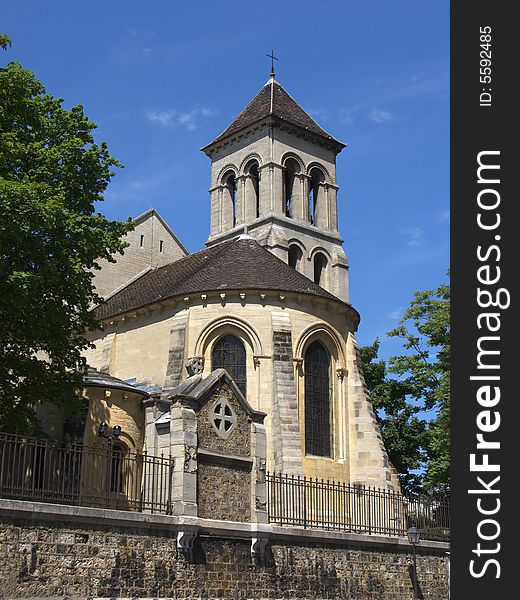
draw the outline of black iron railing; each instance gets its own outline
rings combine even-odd
[[[57,444],[50,441],[4,433],[0,433],[0,497],[65,504],[157,513],[171,513],[171,498],[173,471],[173,460],[165,457],[150,456],[145,453],[122,452],[120,447],[107,444],[97,447],[71,441]]]
[[[330,530],[405,537],[409,526],[414,525],[420,529],[422,539],[445,541],[449,540],[450,514],[449,497],[436,497],[408,496],[378,488],[284,474],[267,473],[267,504],[270,523],[308,528],[317,528]]]

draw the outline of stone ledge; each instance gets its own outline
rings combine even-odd
[[[397,550],[403,552],[411,552],[407,538],[299,528],[257,523],[246,523],[198,518],[199,517],[177,516],[55,504],[7,499],[0,499],[0,516],[31,519],[37,521],[62,521],[71,526],[80,524],[115,525],[122,527],[167,530],[173,535],[182,530],[192,530],[204,536],[249,540],[253,537],[262,536],[268,537],[271,544],[279,541],[301,544],[315,543],[341,545],[362,549]],[[450,551],[449,542],[421,541],[417,548],[419,554],[444,554]]]

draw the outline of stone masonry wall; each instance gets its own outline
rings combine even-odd
[[[189,564],[176,547],[176,531],[100,524],[93,520],[91,524],[79,524],[41,521],[36,513],[32,519],[7,517],[4,513],[0,519],[0,599],[59,598],[128,598],[229,599],[243,598],[375,600],[399,600],[412,597],[409,553],[390,548],[386,551],[321,543],[272,542],[265,566],[251,566],[250,541],[199,536],[195,544],[193,562]],[[447,600],[447,564],[444,555],[418,555],[418,576],[422,598],[430,600]]]
[[[251,520],[251,473],[240,469],[225,467],[224,465],[206,464],[199,460],[198,469],[198,492],[197,496],[198,516],[202,518],[247,522]]]

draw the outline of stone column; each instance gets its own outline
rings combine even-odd
[[[305,179],[303,174],[296,173],[294,176],[292,193],[291,198],[291,217],[301,220],[305,220],[304,195],[304,183]]]
[[[346,255],[342,247],[338,245],[334,250],[330,273],[331,275],[331,292],[345,302],[349,302],[348,266]]]
[[[246,176],[242,175],[236,178],[236,220],[235,224],[238,225],[245,223],[246,222]]]
[[[302,214],[302,218],[305,222],[310,223],[311,208],[310,205],[310,176],[303,174],[301,175],[302,183],[302,206],[303,210]]]
[[[284,198],[284,185],[283,178],[284,174],[282,166],[273,162],[271,165],[272,171],[272,198],[271,203],[273,207],[274,214],[285,215]]]
[[[253,459],[251,486],[252,497],[251,500],[251,518],[252,522],[263,523],[268,523],[267,504],[266,460],[267,449],[266,432],[264,424],[252,422],[251,425],[251,455]]]
[[[216,235],[221,231],[220,224],[221,209],[220,206],[220,187],[216,187],[209,190],[210,194],[210,236]]]
[[[245,176],[244,188],[245,208],[245,224],[249,223],[254,220],[257,216],[257,191],[256,193],[254,178],[249,174]]]
[[[259,178],[259,200],[260,216],[263,216],[272,211],[271,206],[271,168],[269,164],[264,164],[258,168]]]
[[[289,314],[280,312],[273,312],[273,386],[272,425],[274,464],[274,469],[278,472],[293,474],[302,474],[302,453],[295,380],[294,375],[291,326]]]
[[[171,410],[170,445],[170,457],[175,460],[172,489],[172,515],[197,516],[197,418],[193,408],[188,402],[178,398],[173,398]]]
[[[175,315],[172,326],[170,330],[169,351],[168,360],[163,388],[162,397],[167,398],[171,389],[181,382],[185,361],[185,348],[186,330],[188,319],[188,311],[185,310]]]
[[[337,185],[329,184],[328,187],[328,194],[329,216],[329,229],[335,232],[339,231],[338,230],[338,220],[337,197],[337,193],[339,189]]]
[[[327,194],[327,184],[320,182],[317,187],[317,194],[315,216],[315,226],[321,229],[328,229],[328,217]]]

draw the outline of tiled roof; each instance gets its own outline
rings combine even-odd
[[[268,82],[235,119],[212,143],[207,145],[206,148],[243,129],[269,116],[273,116],[281,121],[285,121],[325,138],[342,148],[346,146],[342,143],[335,139],[318,125],[275,79],[271,78]]]
[[[141,277],[128,285],[95,309],[95,314],[98,319],[104,319],[149,305],[173,296],[212,291],[270,290],[310,294],[338,301],[340,300],[282,261],[249,236],[241,237],[223,242],[159,268],[147,272]]]

